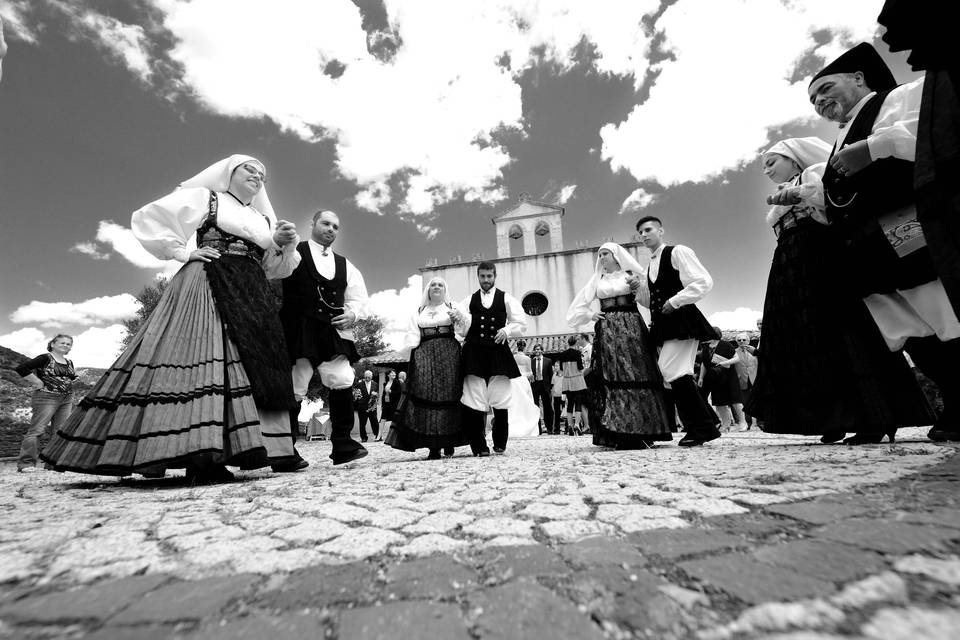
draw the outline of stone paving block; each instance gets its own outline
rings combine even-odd
[[[906,581],[899,575],[891,571],[887,571],[847,585],[838,593],[829,598],[831,603],[847,609],[860,609],[876,603],[905,603],[908,598],[908,587]]]
[[[611,565],[619,566],[624,565],[635,567],[643,567],[646,563],[645,557],[634,547],[617,539],[603,536],[598,536],[585,539],[575,543],[561,546],[558,550],[565,559],[575,566],[580,567]]]
[[[128,605],[136,601],[144,594],[171,580],[171,576],[159,575],[126,577],[118,580],[110,580],[75,590],[52,593],[20,600],[0,608],[0,618],[24,622],[45,623],[104,619],[108,618]]]
[[[506,535],[522,536],[530,534],[533,523],[505,517],[498,518],[481,518],[463,527],[463,532],[467,534],[485,538],[492,538],[497,536]]]
[[[471,636],[458,606],[450,604],[440,604],[421,602],[387,604],[376,607],[368,607],[342,611],[339,618],[338,640],[390,640],[423,638],[428,639],[470,640]]]
[[[715,527],[737,535],[744,535],[753,538],[764,538],[773,534],[797,528],[797,524],[791,520],[786,520],[756,512],[752,513],[734,516],[722,516],[711,518],[707,521],[711,527]]]
[[[387,530],[369,527],[359,527],[316,547],[318,551],[343,557],[347,559],[359,560],[385,552],[390,546],[405,543],[407,539],[400,534]]]
[[[280,529],[274,532],[273,536],[298,544],[321,543],[343,534],[350,530],[348,526],[336,520],[323,518],[307,518],[300,520],[300,523],[290,527]]]
[[[935,610],[917,607],[907,608],[889,608],[878,611],[871,620],[862,627],[862,632],[869,638],[880,640],[915,640],[919,638],[935,640],[956,638],[960,625],[960,610]]]
[[[904,521],[925,524],[933,524],[953,528],[960,529],[960,509],[948,507],[937,507],[926,510],[914,512],[899,512],[889,515],[891,520]]]
[[[469,543],[463,540],[455,539],[445,535],[437,533],[431,533],[414,538],[405,544],[392,547],[391,553],[398,555],[424,556],[439,553],[449,553],[461,550],[468,547]]]
[[[248,573],[228,576],[210,578],[194,581],[175,582],[159,588],[151,593],[149,598],[140,599],[111,619],[110,623],[114,625],[162,623],[184,620],[198,620],[217,615],[229,602],[249,589],[259,578]]]
[[[600,535],[612,535],[616,533],[616,528],[611,524],[588,520],[559,520],[540,524],[539,526],[544,535],[554,540],[562,542],[572,542],[585,538]]]
[[[678,564],[687,574],[730,594],[748,603],[758,603],[770,601],[785,601],[830,594],[835,590],[831,583],[789,570],[760,562],[748,556],[737,554],[730,554],[721,556],[685,562]]]
[[[320,640],[325,635],[325,625],[319,616],[288,613],[282,616],[252,615],[233,620],[225,624],[216,623],[204,626],[193,633],[185,636],[185,640]]]
[[[848,582],[880,570],[886,565],[883,558],[877,553],[849,546],[813,540],[800,540],[762,547],[752,554],[757,560],[830,582]]]
[[[533,640],[548,637],[552,640],[600,640],[605,637],[598,627],[571,602],[563,599],[540,585],[529,583],[513,583],[479,592],[469,598],[475,633],[481,638],[499,639],[504,638]]]
[[[464,565],[445,555],[409,561],[389,567],[386,572],[387,585],[384,590],[386,597],[394,596],[398,599],[449,598],[458,592],[475,588],[479,582],[478,574],[473,568]]]
[[[338,566],[319,565],[298,570],[286,577],[282,584],[262,594],[257,601],[264,606],[288,610],[309,607],[320,607],[334,604],[355,602],[361,604],[371,602],[376,599],[378,590],[377,570],[375,566],[364,562],[355,562]]]
[[[429,514],[418,522],[404,527],[403,531],[409,534],[446,533],[452,530],[467,524],[473,521],[474,517],[466,514],[446,511],[438,511]]]
[[[810,524],[821,525],[859,516],[872,510],[871,506],[824,500],[773,505],[765,508],[767,512],[790,517]]]
[[[740,537],[720,531],[694,528],[684,529],[661,529],[631,534],[627,539],[629,543],[640,549],[644,555],[656,555],[669,559],[674,559],[686,556],[696,555],[708,552],[745,547],[750,544]]]
[[[569,590],[574,600],[597,618],[613,621],[620,626],[647,631],[668,629],[676,622],[681,606],[661,589],[670,584],[658,576],[642,569],[625,569],[609,565],[590,567],[571,576]]]
[[[574,520],[586,518],[589,514],[591,510],[589,506],[582,502],[569,504],[557,504],[544,501],[531,503],[520,512],[519,514],[532,518],[555,520]]]
[[[893,522],[876,519],[849,519],[825,526],[810,532],[813,537],[844,543],[889,554],[901,554],[924,549],[941,549],[948,540],[960,538],[960,534],[957,530],[929,525],[923,525],[904,522]]]
[[[126,627],[107,626],[82,636],[83,640],[168,640],[181,637],[177,632],[177,627],[172,625],[153,625],[149,626]]]
[[[539,545],[501,547],[484,550],[476,558],[484,568],[493,575],[504,579],[553,575],[561,575],[570,571],[560,555],[546,547]]]
[[[919,555],[913,555],[900,559],[895,563],[894,568],[897,572],[923,575],[956,587],[960,587],[960,560],[955,556],[945,559],[931,558]]]

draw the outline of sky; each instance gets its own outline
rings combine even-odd
[[[305,239],[313,211],[333,208],[342,220],[336,247],[362,271],[371,297],[370,310],[386,320],[388,342],[395,340],[421,297],[418,270],[428,260],[496,253],[493,217],[513,207],[521,193],[564,206],[563,232],[566,248],[632,239],[636,219],[649,213],[664,219],[668,242],[691,245],[715,279],[714,289],[699,307],[724,329],[752,329],[762,306],[775,239],[764,221],[771,184],[761,173],[759,154],[781,138],[814,134],[832,142],[836,127],[817,118],[805,95],[809,79],[824,63],[861,40],[875,43],[901,83],[916,78],[899,54],[889,54],[875,20],[883,0],[462,0],[128,0],[0,0],[8,49],[0,84],[0,344],[33,357],[56,332],[75,335],[74,363],[105,368],[116,358],[123,320],[136,313],[135,293],[181,265],[161,262],[142,249],[129,230],[131,212],[174,189],[178,183],[231,153],[247,153],[263,160],[268,170],[267,188],[278,217],[294,221]]]

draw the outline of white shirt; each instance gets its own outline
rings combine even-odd
[[[923,77],[912,82],[901,85],[892,90],[884,100],[867,140],[871,159],[875,160],[890,157],[911,161],[915,161],[916,139],[920,106],[923,90]],[[841,125],[836,142],[836,149],[840,149],[849,131],[849,124],[855,119],[867,102],[877,92],[872,92],[860,100],[850,111],[848,121]]]
[[[195,233],[209,213],[210,189],[198,187],[179,189],[143,207],[132,214],[131,231],[149,253],[162,260],[188,261],[192,247],[196,246]],[[251,206],[241,204],[229,194],[217,193],[217,224],[222,230],[250,241],[265,250],[261,264],[268,278],[276,279],[288,277],[300,262],[300,254],[295,250],[300,238],[282,248],[273,241],[273,223]]]
[[[602,273],[597,283],[595,297],[589,301],[579,294],[570,305],[567,314],[567,322],[574,327],[579,327],[593,321],[593,317],[599,307],[595,300],[613,297],[632,293],[627,280],[628,275],[625,271],[619,270],[609,273]],[[644,306],[649,306],[649,295],[645,278],[642,275],[641,286],[635,293],[638,304]]]
[[[426,328],[453,325],[455,334],[462,337],[466,334],[466,325],[462,323],[454,324],[451,319],[446,304],[440,305],[428,305],[411,315],[403,345],[399,352],[402,357],[408,357],[411,350],[419,345],[421,340],[420,327]],[[457,303],[450,303],[452,307],[460,312],[462,316],[468,317],[466,311]]]
[[[346,278],[347,282],[344,294],[344,309],[355,313],[358,320],[367,317],[368,294],[362,274],[346,258]],[[324,247],[310,238],[307,242],[318,273],[325,278],[331,279],[335,276],[336,268],[333,250],[328,250],[326,257],[322,254]],[[341,331],[341,336],[345,333]]]
[[[673,306],[678,308],[682,306],[696,303],[708,294],[713,286],[713,280],[709,273],[701,263],[692,249],[683,245],[674,245],[671,254],[671,265],[679,271],[681,282],[684,288],[668,300]],[[660,245],[652,254],[648,269],[650,279],[655,282],[659,274],[660,258],[666,245]]]
[[[526,317],[521,304],[510,294],[504,291],[504,301],[507,313],[507,319],[504,329],[508,337],[517,337],[523,334],[526,328]],[[485,309],[489,309],[492,305],[497,288],[492,286],[488,293],[480,290],[480,303]],[[466,298],[460,302],[460,306],[465,310],[465,332],[469,329],[472,319],[469,310],[471,297]]]

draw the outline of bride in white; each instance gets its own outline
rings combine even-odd
[[[511,379],[511,399],[508,407],[509,427],[509,438],[522,438],[539,436],[540,431],[539,427],[540,409],[534,401],[530,381],[533,376],[530,357],[524,354],[526,344],[522,339],[516,343],[516,351],[513,356],[520,370],[521,377]]]

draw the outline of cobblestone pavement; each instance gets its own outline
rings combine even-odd
[[[735,432],[705,447],[687,450],[669,444],[650,451],[615,452],[592,447],[588,438],[552,437],[511,441],[506,456],[429,461],[370,442],[371,455],[358,463],[332,468],[325,441],[298,445],[313,466],[299,474],[241,473],[239,483],[193,488],[181,478],[130,481],[46,472],[16,474],[12,463],[0,467],[0,638],[367,638],[699,638],[707,640],[769,637],[796,640],[852,637],[890,640],[957,637],[960,632],[960,460],[955,447],[930,444],[919,429],[906,429],[895,446],[812,445],[815,439]]]

